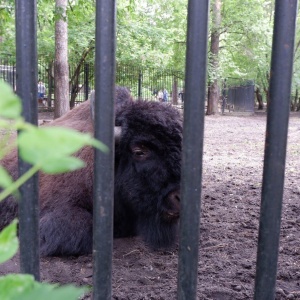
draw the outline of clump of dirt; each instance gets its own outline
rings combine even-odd
[[[257,113],[252,116],[210,116],[205,118],[205,136],[203,166],[203,175],[201,205],[197,299],[227,300],[232,299],[253,299],[261,190],[266,120],[266,114]],[[178,246],[169,251],[154,251],[146,247],[140,238],[115,239],[113,251],[113,284],[112,298],[118,300],[129,300],[142,299],[163,300],[176,299],[178,255]],[[276,292],[276,299],[300,299],[300,140],[300,113],[293,113],[290,118],[284,194]],[[41,259],[41,280],[63,284],[69,283],[92,286],[92,256],[88,255],[79,257],[54,257]],[[0,265],[0,275],[19,271],[19,261],[17,256],[7,263]],[[40,121],[52,119],[47,111],[48,116],[41,112],[39,117]],[[90,299],[90,293],[83,298]]]

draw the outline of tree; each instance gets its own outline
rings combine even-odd
[[[153,1],[137,0],[127,1],[123,0],[118,2],[117,19],[117,63],[140,65],[162,69],[171,67],[175,69],[184,69],[185,57],[186,26],[187,4],[187,0],[151,0]]]
[[[214,0],[212,6],[212,23],[211,38],[210,51],[209,62],[211,67],[209,87],[208,88],[208,101],[207,110],[206,114],[209,115],[218,113],[218,105],[220,94],[218,85],[218,81],[219,73],[218,75],[219,63],[220,32],[221,20],[221,0]]]
[[[12,22],[13,18],[13,16],[12,18],[14,12],[13,7],[13,1],[11,0],[0,0],[0,44],[2,35],[5,31],[5,29],[8,23]]]
[[[260,90],[258,86],[255,91],[256,97],[258,104],[258,110],[263,110],[264,106],[261,93],[260,94]]]
[[[211,85],[209,98],[218,99],[217,82],[220,88],[220,79],[232,78],[244,80],[253,80],[266,101],[269,87],[268,79],[270,70],[270,64],[273,28],[274,0],[212,0],[211,29],[209,37],[210,43],[208,77],[208,81]],[[123,64],[146,67],[151,67],[161,70],[169,68],[184,72],[185,67],[187,0],[120,0],[117,4],[117,46],[116,59],[118,64]],[[78,83],[78,77],[83,71],[83,63],[91,63],[90,70],[93,70],[94,55],[95,9],[95,0],[65,0],[67,3],[69,64],[73,67],[70,72],[71,101],[73,104],[80,87]],[[38,0],[38,48],[39,58],[43,58],[48,63],[53,63],[55,55],[55,46],[53,36],[55,22],[59,16],[54,7],[55,1],[49,0]],[[0,34],[1,52],[9,53],[13,57],[15,53],[14,19],[14,0],[0,0]],[[300,84],[300,41],[300,25],[297,28],[293,85],[292,89],[294,93]],[[209,100],[208,113],[216,113],[218,108],[210,106],[218,102]],[[176,75],[174,74],[173,90],[176,91]],[[218,12],[217,3],[223,3]],[[175,103],[177,94],[173,92]],[[217,11],[220,18],[216,15]]]
[[[54,71],[55,93],[55,102],[54,117],[57,118],[65,114],[70,110],[69,99],[69,76],[68,53],[68,36],[67,25],[66,8],[69,0],[56,0],[56,7],[55,38],[55,52]]]

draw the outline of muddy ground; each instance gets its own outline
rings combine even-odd
[[[253,299],[255,270],[262,175],[264,142],[266,119],[266,113],[257,113],[252,116],[230,115],[205,117],[205,139],[203,169],[203,183],[201,213],[201,224],[199,245],[198,284],[197,299],[227,300],[232,299]],[[113,284],[112,299],[176,300],[178,255],[176,246],[174,250],[167,252],[154,252],[146,247],[139,238],[115,239],[113,255]],[[276,299],[300,299],[300,113],[292,113],[290,119],[285,183],[276,293]],[[92,285],[92,260],[90,255],[81,257],[47,258],[41,259],[41,277],[43,281],[65,284],[72,283],[79,285]],[[19,268],[18,256],[10,261],[0,266],[0,275],[10,272],[18,272]],[[50,113],[40,113],[40,121],[52,118]],[[90,295],[86,295],[83,299],[90,299]]]

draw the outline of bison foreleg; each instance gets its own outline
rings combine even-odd
[[[92,249],[92,214],[83,208],[69,208],[65,209],[61,208],[44,214],[40,220],[40,250],[41,256],[70,255],[78,255],[91,253]]]
[[[18,210],[18,206],[16,201],[11,197],[8,198],[0,202],[0,231],[6,226],[15,218],[17,217]]]

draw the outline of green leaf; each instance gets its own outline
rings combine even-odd
[[[79,160],[70,156],[74,154],[85,145],[88,145],[96,147],[103,151],[107,151],[108,148],[102,143],[96,140],[87,134],[83,134],[73,130],[64,128],[54,127],[45,127],[41,128],[31,127],[20,133],[18,143],[20,150],[20,154],[23,160],[27,161],[33,165],[37,165],[41,167],[43,171],[51,173],[58,173],[75,170],[84,166],[84,164],[79,162]]]
[[[34,287],[35,283],[34,279],[32,275],[18,274],[9,274],[0,278],[0,299],[3,300],[10,300],[16,298],[16,296],[20,296],[25,293],[32,290]]]
[[[0,165],[0,187],[4,189],[13,183],[13,182],[10,176],[6,170]]]
[[[85,163],[79,159],[74,157],[58,157],[50,163],[46,162],[41,166],[41,170],[46,173],[51,174],[55,174],[62,173],[79,169],[85,166]]]
[[[18,249],[18,244],[19,246],[17,235],[16,236],[17,228],[17,220],[14,220],[11,224],[3,229],[0,234],[0,264],[8,260],[13,257],[16,253]],[[2,299],[1,296],[0,299]]]
[[[22,274],[9,274],[0,278],[0,300],[34,300],[32,299],[40,300],[38,299],[57,300],[73,299],[75,300],[82,296],[87,289],[88,288],[80,288],[74,287],[69,285],[60,287],[57,285],[45,283],[40,283],[35,281],[32,275]]]
[[[66,286],[58,287],[55,285],[48,284],[44,283],[36,283],[34,287],[34,289],[28,290],[25,291],[25,292],[14,297],[12,297],[12,300],[28,300],[37,299],[58,300],[73,299],[75,300],[82,296],[86,290],[85,288],[78,288],[70,285]]]
[[[0,81],[0,117],[8,118],[13,119],[19,118],[21,113],[22,108],[21,103],[17,95],[16,96],[10,86],[2,81]]]

